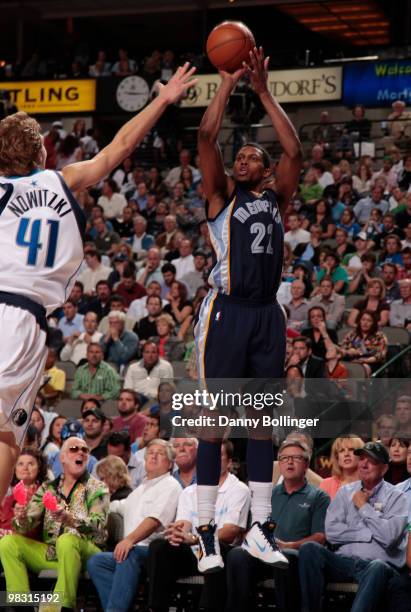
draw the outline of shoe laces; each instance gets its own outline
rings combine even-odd
[[[202,541],[204,547],[205,555],[208,556],[212,555],[216,555],[215,542],[215,532],[216,526],[211,520],[210,523],[204,526],[197,529],[198,534]]]
[[[274,533],[276,525],[272,520],[268,520],[264,523],[260,525],[261,531],[264,537],[272,548],[275,550],[279,550],[277,545],[275,541]]]

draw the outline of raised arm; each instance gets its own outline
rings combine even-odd
[[[293,125],[277,101],[268,89],[268,71],[269,57],[265,58],[262,47],[258,48],[254,48],[250,53],[250,61],[248,66],[244,65],[249,74],[252,87],[260,99],[268,115],[282,147],[283,151],[276,169],[275,178],[275,189],[280,198],[280,209],[282,213],[295,192],[299,181],[302,162],[302,153],[300,141]]]
[[[118,132],[111,143],[107,146],[91,160],[76,163],[66,166],[62,172],[68,187],[73,190],[79,190],[84,189],[98,182],[105,177],[125,159],[130,156],[149,131],[155,124],[169,104],[176,102],[196,81],[190,79],[196,68],[190,68],[188,61],[183,67],[179,67],[166,86],[161,86],[159,95],[143,110],[136,116],[125,124]]]
[[[225,204],[225,200],[234,186],[232,179],[226,175],[221,151],[217,140],[229,97],[245,70],[241,69],[232,74],[220,70],[222,81],[218,90],[207,109],[201,121],[198,133],[198,148],[204,191],[209,204],[209,217],[215,217],[222,210]]]

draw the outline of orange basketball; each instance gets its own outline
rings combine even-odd
[[[216,68],[226,71],[233,72],[242,67],[242,63],[249,60],[249,53],[255,46],[255,40],[251,31],[241,22],[229,21],[225,21],[215,27],[209,35],[207,42],[206,49],[209,60]]]

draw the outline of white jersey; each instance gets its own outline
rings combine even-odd
[[[85,215],[59,173],[51,170],[42,170],[23,177],[0,177],[0,243],[2,247],[0,270],[0,291],[7,292],[27,297],[44,307],[48,314],[65,302],[70,293],[83,259],[83,245],[85,226]]]

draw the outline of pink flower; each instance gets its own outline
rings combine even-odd
[[[55,496],[49,491],[45,492],[42,499],[44,507],[49,510],[53,512],[58,509],[57,508],[57,500]]]
[[[16,502],[21,505],[26,505],[27,501],[27,492],[25,487],[23,481],[19,481],[19,483],[14,486],[13,491],[13,496]]]

